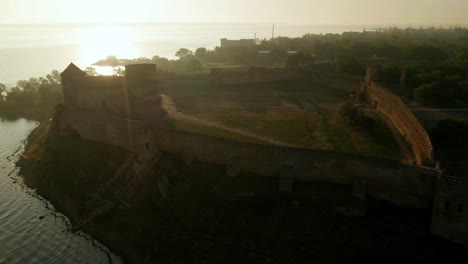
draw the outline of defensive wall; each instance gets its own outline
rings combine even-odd
[[[297,80],[305,78],[316,80],[338,89],[342,88],[355,90],[356,84],[362,82],[362,78],[352,75],[348,75],[331,71],[326,71],[316,70],[309,67],[276,68],[256,67],[250,67],[246,70],[234,70],[219,68],[211,68],[210,73],[190,74],[179,74],[164,72],[158,72],[157,75],[158,82],[161,87],[169,88],[179,85],[184,85],[196,83],[206,85],[210,85],[216,88],[231,85],[237,85],[259,83],[264,83],[280,81]]]
[[[468,204],[468,179],[460,177],[441,176],[438,179],[432,214],[433,215],[432,219],[431,232],[450,240],[466,244],[468,244],[468,223],[466,220],[468,216],[468,212],[467,208]]]
[[[126,66],[126,73],[125,77],[113,76],[88,76],[74,64],[70,64],[61,75],[64,97],[64,105],[69,108],[124,117],[128,117],[132,119],[153,119],[158,118],[159,113],[160,99],[158,90],[156,66],[153,64],[138,64]]]
[[[82,139],[118,146],[136,154],[138,164],[151,166],[160,151],[182,156],[187,163],[197,160],[226,166],[226,175],[235,176],[242,171],[278,178],[280,182],[324,182],[350,185],[365,182],[365,191],[377,199],[408,207],[429,208],[433,205],[433,217],[432,232],[452,240],[468,243],[468,226],[465,221],[468,184],[464,179],[444,176],[439,170],[423,165],[433,165],[433,149],[427,133],[416,118],[399,97],[374,81],[378,79],[378,72],[369,71],[358,95],[372,104],[394,124],[405,138],[415,154],[418,165],[404,164],[395,160],[356,154],[331,151],[256,144],[176,130],[166,125],[167,117],[161,107],[158,85],[162,82],[170,83],[175,80],[192,81],[194,76],[180,77],[168,74],[157,79],[154,65],[137,65],[129,67],[125,78],[119,77],[88,77],[74,65],[70,65],[62,75],[65,105],[58,107],[53,123],[60,130],[52,132],[63,135],[77,132]],[[250,72],[241,82],[262,82],[303,77],[301,72],[282,71],[285,75],[266,73],[261,68]],[[214,76],[221,79],[221,85],[228,84],[239,76],[215,72]],[[209,79],[205,75],[196,77],[209,84]]]
[[[236,85],[274,82],[281,81],[296,80],[301,79],[307,76],[307,73],[302,68],[277,68],[255,67],[249,67],[249,70],[231,70],[220,68],[211,68],[210,73],[194,74],[185,74],[163,73],[157,73],[158,83],[163,87],[172,87],[178,85],[196,82],[197,83],[207,83],[205,84],[217,88],[222,88],[223,86]]]
[[[241,72],[239,71],[228,71],[221,68],[215,68],[211,69],[210,76],[210,82],[212,86],[217,87],[222,87],[226,85],[235,85],[253,83],[263,83],[280,81],[293,80],[304,78],[304,73],[298,68],[280,68],[250,67],[248,71]]]
[[[62,134],[73,132],[78,134],[82,139],[95,141],[121,147],[137,154],[139,161],[150,161],[158,151],[181,155],[188,161],[197,160],[204,162],[225,165],[227,170],[234,171],[234,174],[243,171],[271,177],[279,177],[281,172],[286,170],[293,174],[293,182],[324,182],[351,185],[357,179],[365,179],[367,183],[367,192],[378,199],[384,200],[398,205],[412,207],[427,208],[431,207],[438,172],[431,168],[403,164],[398,161],[383,158],[324,150],[307,149],[249,143],[199,134],[174,130],[156,123],[113,116],[64,107],[60,122]]]
[[[319,150],[266,145],[242,142],[233,140],[174,130],[160,127],[155,130],[155,144],[163,151],[175,154],[181,154],[188,160],[199,160],[205,162],[226,165],[228,170],[253,172],[265,176],[278,177],[284,169],[290,170],[295,182],[326,182],[340,184],[352,184],[358,178],[367,180],[367,192],[377,198],[391,202],[402,206],[423,207],[427,208],[431,206],[438,172],[431,168],[403,164],[395,160],[362,155],[324,150]]]
[[[65,103],[60,122],[61,134],[77,132],[81,138],[122,147],[137,154],[138,160],[151,162],[158,150],[184,156],[189,160],[197,159],[204,162],[227,165],[227,174],[234,175],[240,171],[246,171],[277,178],[281,172],[288,172],[296,182],[307,181],[328,182],[340,184],[352,184],[357,178],[366,180],[368,192],[378,198],[402,205],[421,207],[428,207],[431,203],[438,171],[430,168],[402,164],[398,161],[356,154],[342,153],[324,150],[316,150],[254,144],[174,130],[168,127],[160,103],[159,94],[153,78],[155,67],[137,65],[132,67],[125,78],[116,77],[112,79],[89,78],[83,76],[80,70],[73,67],[61,75],[64,82]],[[116,92],[126,106],[122,112],[109,110],[109,103],[103,104],[98,101],[111,98],[103,96],[111,92],[107,87],[115,82]],[[100,90],[95,92],[103,97],[88,98],[97,102],[90,104],[81,105],[81,95],[91,88]],[[369,95],[378,99],[383,98],[371,85]],[[268,76],[263,70],[258,70],[258,76]],[[257,73],[251,73],[249,81],[255,80]],[[155,111],[160,111],[155,115],[150,113]],[[93,97],[91,90],[88,96]],[[263,77],[261,81],[269,80]],[[84,87],[90,84],[95,86]]]
[[[61,108],[60,123],[60,130],[62,135],[77,133],[83,139],[118,146],[135,153],[140,161],[148,161],[153,157],[157,150],[154,140],[154,128],[157,123],[146,120],[138,120],[112,115],[102,113],[92,112],[86,110],[65,106]]]
[[[434,166],[434,150],[429,136],[426,130],[415,116],[398,95],[395,94],[388,89],[378,84],[374,80],[378,79],[378,74],[372,73],[373,69],[369,66],[366,81],[361,85],[360,98],[367,101],[390,120],[398,130],[410,147],[416,159],[418,165]]]

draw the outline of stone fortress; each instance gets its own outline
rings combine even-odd
[[[165,152],[183,156],[184,160],[189,164],[194,160],[225,165],[227,175],[234,177],[242,171],[250,172],[269,177],[277,177],[280,191],[291,192],[295,184],[302,182],[325,182],[360,186],[361,191],[375,198],[401,206],[415,208],[433,208],[433,221],[432,232],[452,240],[468,242],[468,221],[464,221],[464,205],[468,200],[468,184],[454,184],[460,179],[443,175],[442,171],[435,167],[432,144],[426,131],[399,97],[378,83],[378,69],[369,66],[365,80],[358,91],[358,98],[371,104],[393,124],[407,141],[416,159],[413,164],[406,164],[399,161],[353,153],[342,153],[334,151],[249,143],[177,130],[170,126],[170,118],[162,103],[160,90],[160,86],[168,83],[153,64],[127,65],[125,77],[109,76],[88,76],[72,63],[62,74],[64,105],[58,108],[55,120],[60,128],[60,134],[77,133],[82,139],[100,142],[124,148],[135,154],[134,167],[151,169],[151,165],[157,162],[160,153]],[[248,74],[236,75],[243,82],[262,82],[275,81],[266,69],[252,68]],[[214,69],[210,76],[212,85],[222,85],[228,83],[238,83],[235,76],[226,77],[222,71]],[[300,73],[294,70],[279,75],[282,81],[288,78],[300,78]],[[161,185],[167,185],[167,180],[161,179]],[[159,188],[163,193],[164,186]]]

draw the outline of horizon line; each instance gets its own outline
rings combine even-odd
[[[332,27],[342,26],[355,27],[378,27],[382,28],[403,27],[414,27],[414,26],[427,28],[436,27],[468,27],[468,23],[437,23],[439,24],[431,23],[401,23],[363,24],[358,23],[354,24],[343,23],[339,24],[335,23],[315,23],[281,22],[195,22],[181,21],[177,22],[173,21],[149,21],[145,22],[141,21],[105,21],[77,22],[66,21],[62,22],[0,22],[0,26],[10,25],[14,26],[19,25],[19,26],[28,25],[120,25],[124,24],[129,25],[158,24],[196,24],[200,25],[207,24],[217,24],[221,25],[225,24],[254,25],[288,25],[309,26]]]

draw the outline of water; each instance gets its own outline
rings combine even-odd
[[[72,61],[81,67],[85,67],[109,55],[115,55],[122,58],[153,57],[157,55],[173,59],[176,51],[180,48],[188,48],[193,50],[199,47],[205,47],[211,49],[219,45],[221,38],[237,39],[244,38],[254,38],[255,34],[260,39],[269,39],[271,35],[272,24],[206,24],[154,23],[152,24],[97,24],[75,24],[10,25],[0,24],[0,83],[14,84],[17,80],[42,76],[48,73],[53,69],[62,70]],[[324,27],[309,25],[276,24],[274,36],[300,37],[307,33],[339,33],[350,30],[358,31],[363,30],[364,26],[330,26]]]
[[[6,263],[10,264],[19,263],[23,264],[31,263],[122,263],[122,261],[103,246],[86,235],[79,232],[73,233],[69,232],[70,224],[68,219],[61,214],[54,211],[53,206],[30,189],[24,186],[22,178],[18,176],[18,169],[15,164],[24,146],[24,141],[37,124],[34,122],[21,119],[14,121],[0,121],[0,263]]]

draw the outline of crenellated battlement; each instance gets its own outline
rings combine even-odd
[[[366,76],[366,80],[361,86],[360,98],[368,102],[378,111],[385,115],[395,126],[411,148],[414,155],[415,155],[417,164],[421,165],[434,166],[434,150],[429,135],[420,122],[399,96],[395,94],[388,89],[377,83],[374,78],[378,78],[379,75],[375,69],[369,66]]]

